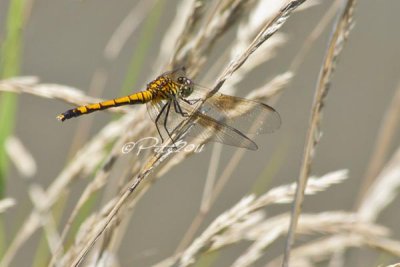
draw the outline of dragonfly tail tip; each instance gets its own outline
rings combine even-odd
[[[66,118],[63,114],[61,114],[56,117],[57,119],[58,120],[63,122]]]

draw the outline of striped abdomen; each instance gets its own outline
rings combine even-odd
[[[145,103],[153,99],[153,94],[149,91],[143,91],[131,95],[110,100],[107,100],[102,102],[78,107],[67,111],[57,116],[57,119],[61,121],[82,115],[90,113],[97,111],[119,106],[127,105],[140,104]]]

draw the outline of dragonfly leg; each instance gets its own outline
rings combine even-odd
[[[166,131],[169,137],[175,146],[176,146],[175,143],[174,139],[172,138],[171,134],[168,129],[167,126],[167,122],[171,106],[172,102],[170,101],[165,105],[167,106],[166,111],[166,115],[164,121],[164,128]]]
[[[167,106],[168,104],[169,106],[169,102],[165,104],[161,109],[155,120],[155,123],[157,130],[162,142],[164,142],[164,140],[160,131],[158,124],[158,122],[161,117],[161,116],[164,112]]]
[[[178,101],[174,101],[174,106],[175,112],[180,114],[184,117],[189,117],[189,113],[185,112],[184,113]]]
[[[195,104],[199,101],[203,99],[200,98],[196,99],[189,99],[181,98],[183,101],[191,105]]]

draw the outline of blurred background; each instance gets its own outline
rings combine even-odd
[[[141,90],[161,66],[154,66],[165,33],[177,12],[178,0],[159,1],[151,8],[115,59],[107,60],[104,56],[104,49],[109,39],[121,22],[139,2],[123,0],[115,2],[102,0],[70,1],[32,0],[23,35],[23,48],[20,76],[38,76],[43,83],[54,83],[76,87],[95,97],[113,98],[121,95],[121,88],[128,86],[131,92]],[[333,187],[323,194],[307,197],[304,206],[305,212],[354,209],[383,117],[399,83],[400,57],[400,40],[398,32],[400,2],[393,0],[364,0],[358,2],[355,18],[355,25],[340,57],[326,103],[322,125],[323,134],[312,169],[312,175],[320,175],[340,169],[348,169],[350,178],[342,184]],[[282,123],[280,130],[272,134],[257,137],[258,151],[248,151],[201,227],[202,230],[219,214],[233,205],[252,190],[256,182],[263,176],[273,177],[264,186],[263,192],[274,186],[294,182],[299,173],[314,90],[332,26],[332,21],[309,51],[290,85],[285,89],[279,101],[273,104],[281,115]],[[208,145],[204,152],[193,156],[170,171],[151,188],[139,204],[131,221],[119,254],[122,266],[149,266],[173,254],[182,236],[198,211],[213,145]],[[96,133],[113,118],[108,112],[93,113],[90,118],[84,117],[61,123],[54,117],[72,107],[64,102],[23,94],[18,97],[15,132],[36,160],[38,170],[33,180],[46,188],[62,169],[66,162],[83,144],[73,145],[74,134],[80,121],[93,123],[87,138]],[[272,78],[286,71],[304,41],[331,5],[331,1],[322,1],[319,5],[292,15],[280,31],[287,34],[288,40],[278,51],[278,55],[253,72],[240,83],[238,95],[244,96],[267,77]],[[6,196],[16,199],[18,205],[5,214],[5,227],[9,230],[5,240],[11,240],[32,207],[27,192],[27,185],[11,163],[6,186]],[[34,260],[37,246],[41,242],[38,233],[24,245],[21,256],[13,260],[13,266],[30,266]],[[393,230],[393,238],[400,238],[399,217],[396,207],[399,203],[398,198],[377,221]],[[4,39],[7,13],[10,1],[0,0],[0,41]],[[103,90],[96,90],[96,85],[91,84],[94,73],[99,70],[107,76]],[[224,251],[225,260],[214,266],[223,266],[244,247],[235,246]],[[235,150],[224,145],[221,164],[226,164]],[[290,204],[268,209],[269,216],[290,210]],[[213,54],[224,52],[224,41],[216,44]],[[396,150],[400,140],[400,134],[397,133],[390,155]],[[77,198],[81,192],[79,180],[73,188]],[[200,78],[197,83],[210,87],[213,83]],[[272,158],[278,163],[273,171],[268,167]],[[284,246],[268,253],[272,257]],[[355,257],[348,262],[358,262]]]

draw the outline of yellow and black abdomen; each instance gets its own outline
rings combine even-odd
[[[63,121],[68,119],[97,111],[119,106],[128,105],[140,104],[148,102],[153,99],[153,94],[149,91],[143,91],[131,95],[101,102],[82,106],[69,110],[57,116],[57,120]]]

